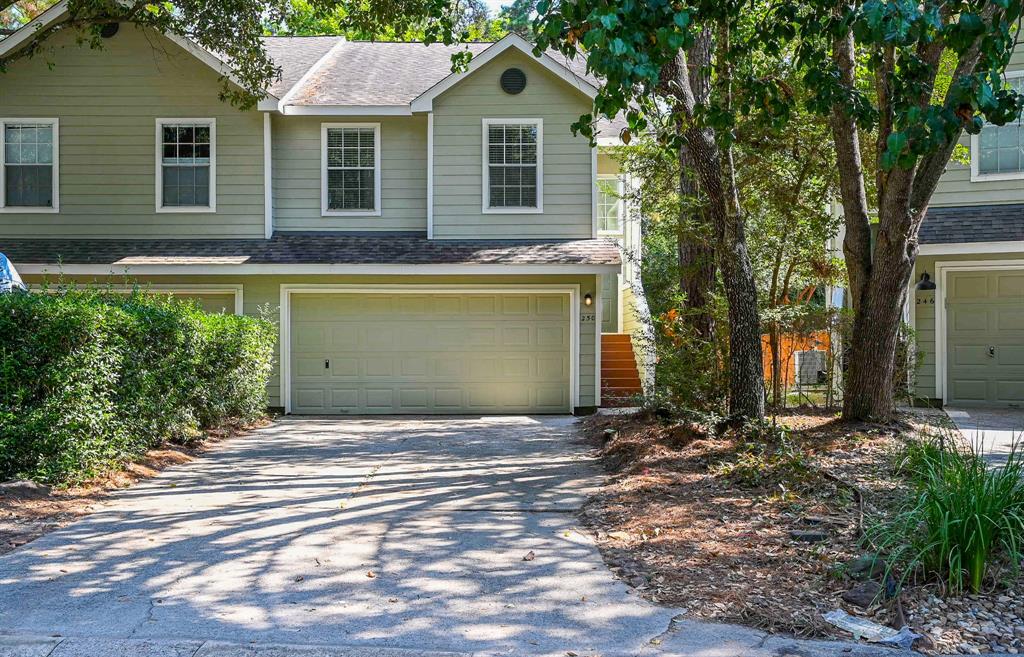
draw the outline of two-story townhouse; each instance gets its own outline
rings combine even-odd
[[[1024,122],[1019,119],[1004,126],[986,125],[978,136],[965,135],[960,143],[970,151],[969,164],[951,162],[938,185],[920,232],[920,248],[908,301],[908,318],[915,331],[921,358],[915,382],[917,396],[948,406],[1024,406]],[[1008,82],[1024,92],[1024,53],[1017,49],[1005,74]]]
[[[530,45],[518,37],[469,46],[475,56],[467,72],[451,73],[451,48],[411,43],[358,43],[337,37],[267,38],[266,46],[282,74],[257,107],[243,112],[218,99],[225,63],[184,39],[117,24],[105,28],[102,49],[81,47],[71,29],[49,36],[43,56],[16,60],[0,78],[0,246],[32,285],[60,278],[78,284],[154,290],[196,298],[208,309],[269,314],[281,327],[276,369],[269,391],[271,405],[295,413],[564,413],[601,405],[602,332],[622,331],[622,265],[615,237],[623,238],[621,201],[598,186],[598,175],[616,176],[615,164],[570,130],[571,123],[589,110],[596,87],[586,75],[552,56],[533,57]],[[35,29],[65,20],[67,7],[62,2],[0,44],[0,58],[24,44]]]

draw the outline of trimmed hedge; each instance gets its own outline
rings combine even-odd
[[[271,373],[276,335],[274,324],[263,318],[204,313],[196,303],[138,292],[127,295],[72,289],[55,294],[0,293],[0,480],[23,477],[56,484],[80,480],[130,460],[167,441],[184,443],[201,436],[201,430],[233,421],[253,421],[266,411],[266,386]]]

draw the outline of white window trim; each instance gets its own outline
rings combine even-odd
[[[381,216],[382,212],[381,203],[381,191],[382,187],[381,172],[381,123],[374,123],[339,122],[341,123],[321,123],[321,216]],[[374,170],[375,185],[374,194],[374,201],[375,209],[371,211],[363,210],[333,210],[328,208],[327,171],[327,134],[329,128],[374,128],[374,153],[375,157]]]
[[[0,213],[41,213],[48,214],[59,213],[59,118],[12,118],[0,118]],[[42,124],[53,125],[53,158],[52,193],[53,203],[51,207],[6,206],[6,186],[5,143],[6,129],[7,124]]]
[[[597,224],[598,228],[597,233],[600,236],[611,236],[620,237],[624,236],[624,206],[625,182],[622,176],[615,174],[600,174],[596,177],[598,182],[597,189],[598,198],[597,203]],[[617,200],[619,220],[619,229],[611,231],[600,229],[601,220],[600,213],[600,202],[599,197],[601,192],[600,185],[601,181],[615,181],[619,198]]]
[[[215,213],[217,197],[216,176],[217,163],[216,158],[216,118],[185,118],[157,118],[155,126],[155,204],[157,213]],[[209,186],[210,202],[209,206],[175,206],[163,207],[162,188],[163,169],[162,158],[162,129],[165,124],[181,124],[190,123],[209,125],[210,129],[210,182]]]
[[[537,118],[483,118],[482,126],[482,214],[536,214],[543,213],[543,119]],[[529,207],[493,208],[489,206],[489,182],[488,133],[489,126],[496,124],[535,125],[537,129],[537,156],[536,171],[537,207],[533,208]]]
[[[1016,172],[996,173],[980,173],[980,134],[971,135],[970,144],[970,152],[971,182],[1002,181],[1024,179],[1024,170]],[[1008,71],[1005,74],[1006,79],[1024,77],[1024,70]]]

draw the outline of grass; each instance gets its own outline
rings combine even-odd
[[[915,573],[940,578],[950,594],[979,593],[986,582],[993,580],[998,569],[1009,568],[1015,575],[1019,569],[1024,538],[1024,453],[1019,442],[1013,445],[1005,463],[997,468],[986,465],[982,448],[976,444],[963,446],[952,440],[944,442],[933,440],[908,446],[901,456],[897,467],[912,481],[914,493],[905,508],[892,521],[876,526],[873,536],[880,552],[888,554],[890,562],[903,568],[903,580]]]

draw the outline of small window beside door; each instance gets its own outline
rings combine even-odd
[[[157,165],[156,206],[158,212],[214,212],[216,207],[216,124],[214,119],[157,119]]]
[[[0,155],[2,159],[0,170],[0,211],[11,212],[58,212],[58,119],[0,119]]]

